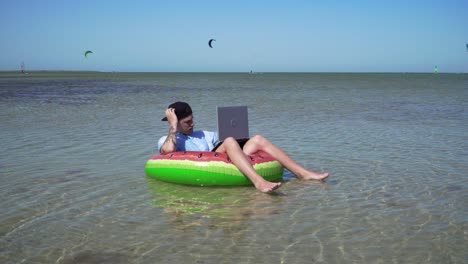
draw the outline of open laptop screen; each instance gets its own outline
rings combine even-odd
[[[247,106],[232,106],[228,107],[217,107],[218,127],[218,131],[220,142],[228,137],[233,137],[237,139],[249,138],[248,116]]]
[[[221,143],[228,137],[232,137],[236,139],[240,143],[244,143],[248,140],[249,136],[248,117],[248,113],[247,106],[231,106],[227,107],[217,107],[218,127],[218,132],[220,143]],[[220,144],[213,149],[214,151]]]

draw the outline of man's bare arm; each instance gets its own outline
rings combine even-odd
[[[171,126],[169,129],[169,131],[167,137],[160,150],[161,153],[163,154],[173,152],[176,150],[177,143],[176,134],[176,130],[175,128]]]

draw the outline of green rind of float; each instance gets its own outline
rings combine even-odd
[[[146,163],[145,170],[147,176],[163,181],[180,184],[203,186],[235,186],[252,185],[251,181],[238,170],[233,164],[229,164],[222,162],[196,162],[185,160],[150,160]],[[254,169],[265,179],[269,181],[281,181],[284,169],[277,161],[272,161],[253,165]]]

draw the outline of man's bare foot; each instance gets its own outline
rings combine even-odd
[[[270,193],[274,191],[280,187],[281,187],[282,183],[280,182],[270,182],[266,181],[256,186],[255,186],[258,190],[264,193]]]
[[[330,176],[329,173],[323,173],[321,174],[310,171],[306,174],[302,175],[298,175],[298,178],[305,180],[323,180]]]

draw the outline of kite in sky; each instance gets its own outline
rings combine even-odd
[[[87,55],[90,53],[94,53],[93,52],[89,50],[85,52],[84,55],[87,59]]]
[[[217,40],[213,39],[210,39],[208,43],[209,47],[212,48],[214,48],[212,46],[212,42]]]

